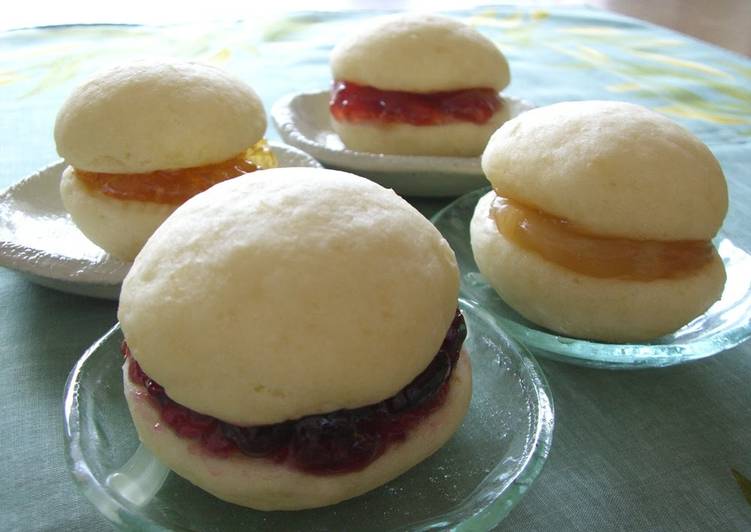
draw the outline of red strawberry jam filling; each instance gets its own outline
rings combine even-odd
[[[348,472],[361,470],[380,456],[389,446],[405,440],[409,431],[423,419],[441,407],[446,398],[450,376],[457,363],[466,333],[466,326],[462,315],[458,309],[438,352],[426,369],[397,394],[378,403],[355,409],[344,409],[275,424],[254,426],[238,426],[198,413],[171,400],[162,386],[146,375],[130,354],[127,344],[123,342],[122,350],[129,363],[128,374],[133,383],[144,387],[153,404],[160,412],[161,419],[180,436],[200,442],[205,450],[217,456],[227,456],[237,451],[252,457],[263,457],[312,474],[327,474]]]
[[[355,123],[374,122],[386,124],[395,123],[404,123],[417,126],[438,125],[457,122],[470,122],[478,125],[486,123],[502,106],[502,101],[496,90],[489,88],[481,88],[425,93],[417,93],[401,91],[386,91],[345,81],[336,81],[332,88],[329,105],[332,116],[338,121]]]

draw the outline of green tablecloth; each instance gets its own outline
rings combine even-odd
[[[556,403],[556,428],[548,464],[528,494],[499,527],[503,530],[751,530],[751,506],[731,473],[731,468],[751,478],[751,344],[747,343],[709,359],[668,369],[619,372],[585,369],[542,360]],[[649,106],[688,126],[715,151],[729,179],[731,204],[725,227],[742,249],[751,250],[751,60],[641,22],[590,9],[528,9],[491,7],[456,13],[497,41],[509,58],[513,78],[507,93],[541,105],[568,99],[622,99]],[[7,186],[56,159],[52,134],[55,112],[74,84],[96,68],[135,56],[166,55],[214,62],[252,83],[268,106],[289,92],[321,89],[330,83],[326,56],[335,41],[369,13],[307,13],[249,21],[163,27],[117,26],[78,26],[17,30],[0,35],[0,186]],[[0,530],[100,530],[109,526],[76,489],[68,473],[63,453],[61,397],[67,373],[81,353],[116,321],[116,303],[65,294],[31,284],[15,272],[0,269]],[[415,199],[411,200],[429,216],[446,201]]]

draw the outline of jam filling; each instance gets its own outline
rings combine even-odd
[[[658,241],[603,237],[588,234],[565,219],[559,218],[502,196],[496,196],[491,204],[490,215],[502,235],[522,248],[536,253],[545,259],[568,269],[591,277],[641,281],[677,278],[690,275],[710,262],[714,254],[714,248],[711,241]]]
[[[425,93],[417,93],[401,91],[386,91],[345,81],[336,81],[333,85],[329,105],[332,116],[338,121],[355,123],[376,122],[384,124],[403,123],[418,126],[426,126],[460,122],[470,122],[476,124],[485,124],[502,106],[502,101],[496,90],[489,88],[481,88]]]
[[[298,419],[274,424],[253,426],[237,426],[194,411],[171,400],[162,386],[145,374],[132,356],[124,340],[122,347],[123,354],[128,361],[128,373],[131,381],[145,389],[154,406],[158,408],[162,420],[179,436],[197,441],[211,454],[224,458],[237,451],[252,457],[266,458],[312,474],[334,474],[361,470],[380,456],[389,446],[405,440],[409,431],[442,405],[448,392],[449,379],[457,363],[466,333],[466,326],[462,315],[458,309],[437,354],[425,370],[395,395],[378,403],[354,409],[344,409],[324,414],[309,415]]]
[[[265,141],[261,141],[245,152],[225,161],[198,167],[176,169],[158,170],[152,172],[133,174],[92,172],[75,169],[75,174],[90,190],[97,191],[114,198],[124,200],[132,200],[173,205],[180,205],[195,195],[218,183],[259,169],[275,167],[277,163],[272,151]]]

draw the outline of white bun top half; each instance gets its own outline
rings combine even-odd
[[[658,240],[710,240],[723,224],[728,205],[727,183],[719,163],[707,146],[686,129],[658,113],[634,104],[611,101],[581,101],[560,103],[531,110],[505,123],[491,138],[482,157],[482,169],[494,188],[503,195],[570,221],[586,231],[600,236]]]
[[[340,42],[333,50],[330,63],[334,79],[370,86],[383,90],[418,92],[450,91],[471,88],[492,88],[499,91],[509,84],[510,78],[509,68],[506,58],[492,41],[470,26],[454,19],[426,14],[403,14],[375,19],[371,24],[356,34]]]
[[[261,100],[249,85],[218,68],[200,63],[160,60],[144,60],[121,65],[102,71],[72,91],[57,114],[54,133],[58,153],[72,166],[81,170],[111,173],[143,173],[158,170],[194,167],[223,161],[242,153],[262,137],[266,128],[266,116]]]
[[[239,425],[265,424],[374,403],[394,395],[422,371],[435,356],[452,321],[457,304],[459,275],[453,251],[432,224],[394,192],[351,174],[323,169],[283,168],[258,172],[221,183],[187,201],[154,233],[137,257],[123,284],[118,317],[133,355],[148,375],[164,386],[169,397],[193,410]]]

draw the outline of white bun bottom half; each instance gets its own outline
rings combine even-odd
[[[535,253],[524,250],[501,235],[488,212],[496,192],[491,191],[479,200],[470,225],[471,244],[476,264],[482,274],[505,302],[530,321],[567,336],[612,342],[633,342],[649,340],[675,331],[706,311],[721,296],[726,278],[724,266],[716,250],[710,263],[692,275],[673,279],[660,279],[646,282],[640,281],[595,278],[581,274],[548,261]]]
[[[378,487],[395,478],[431,455],[447,442],[459,427],[470,403],[472,386],[471,367],[467,353],[463,350],[449,383],[449,389],[443,405],[410,431],[407,440],[388,447],[384,454],[360,471],[330,475],[311,475],[262,458],[253,458],[237,453],[225,458],[213,456],[202,449],[199,443],[178,436],[160,420],[160,415],[142,387],[132,383],[128,376],[127,363],[123,366],[125,396],[141,442],[163,463],[177,474],[220,499],[243,506],[265,511],[278,510],[300,510],[330,505],[360,495]]]
[[[72,167],[67,166],[61,178],[60,191],[62,202],[75,224],[86,237],[114,257],[129,262],[133,260],[150,236],[178,206],[113,198],[89,189],[76,175]]]
[[[490,137],[510,116],[509,105],[505,101],[503,106],[484,124],[479,125],[469,122],[459,122],[429,126],[418,126],[400,123],[388,124],[354,123],[339,121],[331,117],[332,127],[348,149],[363,152],[402,155],[453,156],[462,157],[470,157],[479,156],[483,151]]]

